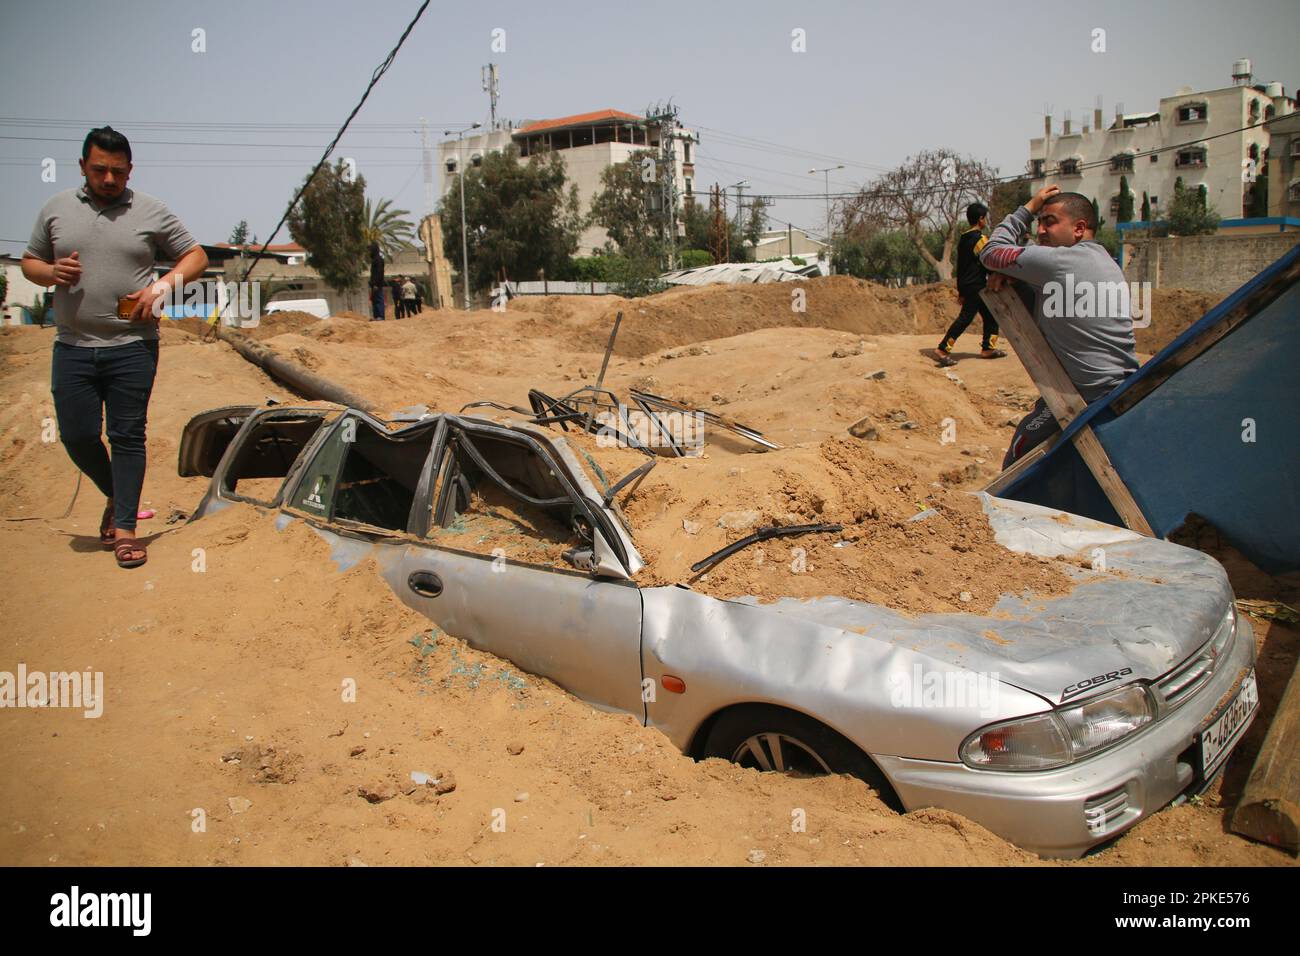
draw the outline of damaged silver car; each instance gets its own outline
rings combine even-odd
[[[859,775],[900,811],[936,806],[960,813],[1021,847],[1049,857],[1077,857],[1160,809],[1208,787],[1250,725],[1257,707],[1252,627],[1234,613],[1233,596],[1223,567],[1196,551],[1060,512],[981,495],[983,511],[998,543],[1015,552],[1079,560],[1102,546],[1113,574],[1083,590],[1035,602],[1033,614],[1011,594],[993,608],[1000,640],[986,638],[993,617],[970,613],[902,614],[877,605],[833,597],[760,603],[755,597],[722,600],[682,586],[638,586],[645,562],[616,501],[652,463],[609,485],[561,432],[525,418],[422,413],[385,421],[353,408],[240,406],[204,412],[187,424],[180,447],[179,474],[212,478],[194,519],[241,501],[278,511],[281,525],[302,520],[327,540],[344,568],[372,555],[399,599],[459,638],[550,680],[601,709],[632,714],[695,758],[719,757],[762,770]],[[525,545],[510,555],[493,544],[505,534]]]

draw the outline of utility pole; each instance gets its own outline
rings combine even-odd
[[[669,103],[648,108],[646,115],[647,126],[657,126],[659,135],[659,153],[657,169],[660,196],[661,233],[669,272],[677,267],[677,222],[676,157],[675,148],[678,125],[678,108]]]
[[[826,248],[828,258],[833,262],[833,242],[831,218],[831,209],[829,197],[829,172],[845,168],[844,163],[834,166],[821,169],[810,169],[808,173],[813,174],[820,172],[824,174],[824,192],[826,204]]]
[[[455,131],[458,140],[457,153],[457,165],[459,184],[462,242],[462,266],[464,305],[464,310],[468,311],[470,307],[470,292],[469,279],[464,189],[465,160],[463,154],[463,134],[469,130],[480,128],[481,124],[475,122],[471,126],[454,131],[450,130],[444,131],[444,135],[450,135]]]
[[[726,191],[730,189],[735,189],[737,198],[736,201],[735,225],[738,233],[742,230],[744,225],[741,219],[741,215],[743,210],[743,190],[750,185],[748,181],[742,181],[730,185],[723,190],[724,205]],[[729,234],[730,230],[728,230],[728,245],[729,243]]]
[[[424,212],[426,216],[433,215],[435,207],[432,151],[427,119],[421,116],[421,130],[425,208]]]
[[[835,166],[821,169],[809,169],[809,174],[824,173],[824,191],[826,207],[826,239],[829,248],[832,239],[831,216],[831,209],[829,197],[829,172],[845,168],[844,164],[840,164]]]
[[[491,63],[481,68],[482,89],[490,95],[490,125],[489,129],[495,131],[497,127],[496,109],[500,91],[499,78],[497,65]]]
[[[710,192],[710,208],[709,249],[715,263],[721,263],[729,261],[729,226],[725,210],[725,203],[724,194],[719,185],[715,183]]]

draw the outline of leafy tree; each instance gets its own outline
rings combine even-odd
[[[748,215],[744,231],[744,238],[756,250],[758,242],[767,227],[768,219],[766,211],[769,201],[757,197],[750,202]]]
[[[712,212],[708,204],[697,201],[687,205],[683,211],[682,220],[685,228],[684,249],[699,249],[708,250],[714,248],[714,239],[713,232],[716,226]],[[743,241],[741,233],[731,217],[721,217],[721,227],[726,230],[728,249],[739,250]],[[711,254],[710,263],[714,261]]]
[[[565,190],[566,178],[563,163],[556,153],[531,155],[527,163],[519,163],[517,147],[511,145],[500,151],[486,154],[480,166],[463,169],[465,205],[471,285],[481,289],[491,284],[503,269],[507,276],[532,279],[544,268],[549,276],[562,274],[569,259],[577,249],[582,224],[576,185]],[[460,189],[452,188],[439,206],[445,253],[452,262],[461,263],[462,245]]]
[[[967,204],[980,198],[997,172],[987,163],[945,148],[924,151],[907,159],[896,169],[883,175],[843,204],[840,211],[843,233],[854,233],[860,225],[902,231],[943,281],[951,279],[953,271],[951,256],[961,231],[967,227],[964,211]],[[926,236],[935,231],[944,238],[940,253],[936,255],[927,245]]]
[[[237,225],[231,232],[228,242],[232,245],[241,247],[247,244],[249,240],[249,229],[247,221],[241,219]]]
[[[391,199],[381,199],[373,205],[368,197],[365,201],[364,214],[365,221],[364,237],[367,248],[373,243],[378,243],[385,260],[390,261],[398,254],[412,245],[411,241],[414,236],[414,226],[402,217],[410,215],[408,210],[391,208]]]
[[[7,293],[7,276],[0,270],[0,305],[4,304],[5,297]]]
[[[1180,177],[1176,182],[1174,199],[1169,208],[1167,216],[1170,234],[1177,236],[1207,235],[1217,231],[1221,218],[1216,209],[1207,204],[1207,191],[1203,186],[1196,189],[1186,189]]]
[[[835,272],[880,282],[905,279],[910,276],[918,276],[931,281],[938,276],[921,254],[909,237],[901,231],[878,231],[869,235],[837,236],[832,255]],[[930,241],[932,251],[936,242],[941,250],[942,234],[933,236]]]
[[[51,292],[36,294],[32,306],[29,310],[34,324],[41,326],[48,324],[53,310]]]
[[[1117,223],[1127,223],[1132,221],[1134,208],[1134,197],[1129,187],[1127,176],[1121,176],[1117,219]]]
[[[654,205],[662,194],[654,174],[654,152],[639,150],[632,153],[627,160],[606,167],[601,174],[601,189],[593,198],[590,211],[590,221],[604,228],[610,239],[624,255],[636,258],[662,258],[666,252],[662,235],[661,217]]]
[[[1104,247],[1113,258],[1118,258],[1120,243],[1120,239],[1118,230],[1110,226],[1105,226],[1099,228],[1095,235],[1096,241]]]
[[[1267,168],[1267,160],[1258,167],[1256,174],[1256,178],[1251,185],[1247,209],[1247,217],[1266,217],[1268,214],[1269,198]]]
[[[706,249],[687,248],[680,251],[678,257],[679,268],[684,269],[696,268],[713,264],[712,254]]]
[[[1013,180],[998,183],[993,187],[988,204],[990,224],[995,226],[1016,209],[1025,204],[1033,197],[1029,177],[1019,177]]]
[[[1148,193],[1144,190],[1141,211],[1141,221],[1146,222],[1151,222],[1151,210],[1150,201]]]
[[[292,239],[307,250],[311,264],[331,288],[341,294],[359,285],[362,267],[368,262],[368,246],[364,236],[365,223],[364,178],[358,175],[349,180],[348,168],[341,160],[333,167],[323,166],[290,213],[288,223]]]

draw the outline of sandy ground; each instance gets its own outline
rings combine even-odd
[[[592,709],[551,684],[468,647],[401,605],[367,564],[337,573],[323,541],[300,523],[277,532],[269,515],[241,506],[193,524],[171,519],[194,508],[206,482],[176,476],[178,437],[189,416],[211,407],[294,397],[228,349],[169,326],[152,403],[145,505],[158,515],[140,526],[152,543],[145,568],[121,572],[95,540],[102,499],[85,483],[65,518],[77,473],[49,431],[49,330],[0,329],[0,476],[4,477],[1,670],[101,670],[107,698],[98,720],[61,708],[0,711],[0,741],[9,769],[0,782],[0,862],[13,864],[723,864],[1038,864],[1042,862],[953,813],[928,809],[899,817],[852,778],[791,779],[683,757],[657,732]],[[791,312],[788,288],[680,290],[643,300],[553,298],[511,303],[506,312],[436,313],[379,325],[346,318],[260,329],[262,342],[390,408],[425,403],[441,411],[483,398],[523,405],[532,386],[556,396],[594,381],[615,310],[626,317],[605,383],[621,395],[631,386],[706,405],[787,445],[785,461],[806,460],[840,441],[848,425],[867,415],[879,426],[868,447],[883,510],[893,506],[883,480],[899,475],[898,494],[916,503],[978,486],[995,473],[1011,427],[1035,395],[1017,360],[977,361],[975,332],[958,345],[966,359],[949,376],[922,357],[957,310],[950,289],[889,290],[840,278],[810,285],[806,312]],[[1294,865],[1293,858],[1225,832],[1224,813],[1244,781],[1300,647],[1295,628],[1256,620],[1262,712],[1219,785],[1198,802],[1161,812],[1078,865]],[[1241,597],[1296,599],[1291,583],[1270,579],[1219,547]],[[1211,297],[1178,292],[1155,327],[1167,340],[1214,302]],[[727,434],[708,434],[707,461],[729,469],[754,467],[753,447]],[[414,770],[442,781],[441,792],[409,783]]]

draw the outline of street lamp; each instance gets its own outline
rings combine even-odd
[[[458,171],[462,236],[462,249],[463,261],[462,265],[464,304],[465,311],[470,310],[470,298],[465,210],[464,188],[463,179],[464,175],[463,160],[461,153],[463,146],[457,145],[457,165]],[[445,130],[443,135],[450,135],[455,132],[459,143],[463,142],[463,135],[466,131],[479,128],[481,124],[475,121],[471,126],[457,130]]]
[[[845,164],[841,164],[834,166],[821,169],[814,168],[809,170],[809,174],[824,173],[826,209],[826,226],[827,246],[830,247],[831,243],[831,209],[829,199],[829,172],[845,168]]]
[[[725,187],[724,191],[734,188],[737,192],[737,201],[736,220],[737,226],[743,228],[741,220],[743,189],[749,188],[750,184],[746,179],[739,182]]]

